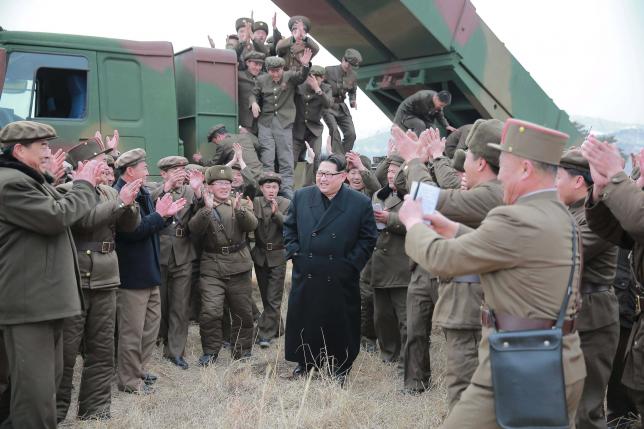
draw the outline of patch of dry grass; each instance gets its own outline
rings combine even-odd
[[[354,364],[345,389],[323,375],[309,379],[292,380],[288,378],[295,365],[284,360],[283,337],[264,350],[255,346],[252,358],[245,361],[232,361],[227,350],[222,350],[218,361],[212,366],[204,369],[195,364],[201,353],[198,326],[190,326],[185,358],[191,366],[185,372],[162,358],[160,347],[156,350],[149,370],[159,376],[155,393],[148,396],[126,394],[113,389],[112,419],[105,422],[80,422],[74,418],[75,396],[67,420],[60,426],[69,427],[113,428],[185,428],[206,427],[239,428],[369,428],[394,427],[399,428],[438,427],[446,415],[446,390],[442,374],[444,370],[444,339],[437,330],[432,337],[432,357],[433,385],[431,390],[420,396],[401,395],[402,377],[396,365],[382,363],[379,355],[361,352]],[[77,387],[81,361],[79,357],[75,378]]]

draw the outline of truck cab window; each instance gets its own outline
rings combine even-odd
[[[9,56],[4,86],[0,100],[0,128],[12,121],[37,118],[78,119],[84,118],[87,113],[87,76],[88,62],[85,57],[65,55],[17,52],[12,52]]]

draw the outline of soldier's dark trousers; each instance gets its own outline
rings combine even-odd
[[[227,277],[213,277],[202,274],[200,283],[201,299],[200,331],[203,353],[218,355],[221,348],[223,339],[222,326],[222,320],[224,313],[224,299],[228,301],[232,318],[231,348],[233,358],[240,358],[247,352],[251,351],[253,328],[251,271]]]
[[[417,266],[412,273],[409,287],[407,293],[407,339],[404,352],[404,384],[406,389],[424,390],[429,388],[431,377],[431,369],[429,352],[431,331],[431,322],[434,308],[438,298],[438,279],[433,277],[426,271]]]
[[[161,284],[160,288],[161,308],[161,317],[159,337],[164,339],[164,356],[173,358],[183,356],[188,334],[190,305],[191,279],[192,263],[176,265],[172,255],[167,266],[161,265]]]
[[[397,287],[395,288],[374,288],[374,323],[379,345],[380,345],[381,357],[384,362],[394,362],[400,359],[404,361],[404,348],[407,338],[407,313],[406,309],[407,287]]]
[[[63,319],[26,324],[6,325],[0,327],[3,331],[4,343],[7,358],[11,388],[10,409],[10,416],[2,423],[2,428],[56,428],[57,424],[56,411],[56,392],[62,376],[63,368]]]
[[[319,165],[322,146],[322,135],[316,136],[307,129],[306,130],[305,135],[303,139],[293,138],[294,163],[300,162],[300,157],[306,156],[306,147],[305,142],[308,142],[310,147],[314,150],[315,155],[313,164],[306,163],[305,176],[305,180],[303,186],[309,186],[315,184],[315,174]]]
[[[200,310],[200,304],[201,306],[200,297],[199,285],[200,279],[200,257],[191,262],[192,267],[191,272],[191,284],[190,307],[190,321],[198,321]]]
[[[609,420],[622,416],[626,416],[630,412],[637,413],[636,409],[629,396],[626,387],[622,384],[621,380],[624,368],[624,361],[626,348],[631,331],[629,327],[620,326],[620,336],[617,351],[613,360],[611,376],[608,385],[606,399]]]
[[[286,271],[286,263],[273,267],[255,265],[255,272],[263,306],[263,311],[258,323],[258,338],[269,339],[280,337],[284,332],[284,327],[283,318],[281,312],[281,305],[283,296],[285,275]]]
[[[4,344],[4,340],[2,331],[0,328],[0,424],[9,417],[10,407],[11,387],[9,381],[9,366]]]
[[[327,126],[332,140],[331,144],[333,153],[343,155],[347,152],[352,150],[356,139],[356,133],[351,115],[346,113],[342,110],[339,111],[341,112],[328,110],[323,113],[323,119]],[[345,104],[344,109],[348,109]]]
[[[374,290],[370,283],[362,280],[360,282],[361,306],[361,336],[367,339],[372,340],[377,339],[374,323]]]
[[[581,348],[583,352],[587,375],[585,381],[584,388],[577,413],[577,426],[582,429],[589,428],[607,428],[604,407],[604,402],[607,385],[610,377],[613,359],[617,350],[619,338],[619,323],[617,322],[592,331],[579,332],[581,343]]]
[[[277,159],[282,182],[280,189],[288,198],[292,198],[293,192],[294,170],[292,124],[286,127],[282,126],[277,116],[276,114],[272,119],[271,127],[267,127],[259,123],[260,159],[263,165],[264,171],[275,171],[275,160]]]
[[[445,374],[445,379],[448,391],[448,408],[451,411],[460,398],[463,391],[467,388],[474,373],[478,365],[478,349],[481,339],[481,329],[474,330],[464,329],[451,329],[443,328],[444,335],[446,340],[446,352],[447,362]]]
[[[111,393],[111,386],[114,376],[114,333],[116,318],[116,289],[102,289],[95,290],[83,289],[85,309],[82,315],[65,319],[63,327],[63,376],[57,394],[57,413],[59,422],[65,419],[71,402],[73,373],[80,346],[83,340],[83,368],[81,377],[78,401],[78,417],[90,418],[110,415]]]
[[[626,355],[622,379],[622,383],[628,388],[628,393],[630,398],[640,415],[642,426],[644,428],[644,317],[640,315],[635,318],[626,349]]]
[[[161,314],[161,309],[159,287],[142,289],[119,289],[117,296],[118,326],[119,334],[117,360],[117,380],[119,389],[125,391],[137,391],[143,388],[142,378],[145,374],[145,369],[152,355],[158,334]]]

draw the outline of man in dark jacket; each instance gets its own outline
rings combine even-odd
[[[41,172],[48,149],[48,140],[56,138],[56,132],[51,126],[31,121],[19,121],[8,124],[0,132],[0,142],[3,146],[0,158],[0,289],[0,328],[6,353],[5,371],[9,376],[11,385],[3,395],[11,392],[10,414],[4,425],[18,428],[29,427],[56,428],[56,391],[62,375],[63,318],[81,315],[82,305],[78,264],[70,226],[87,214],[97,201],[94,189],[99,171],[97,161],[91,161],[77,172],[72,188],[64,197],[58,193]]]
[[[444,115],[443,109],[451,103],[451,94],[447,91],[436,92],[432,90],[421,90],[408,97],[399,105],[393,122],[404,130],[410,129],[419,136],[426,129],[431,127],[435,121],[441,124],[446,130],[452,132],[457,130],[449,124]]]
[[[117,299],[118,325],[118,367],[117,376],[119,389],[129,393],[151,393],[150,385],[156,380],[156,376],[145,373],[145,367],[151,356],[159,328],[161,308],[159,286],[161,282],[159,233],[172,221],[172,217],[180,211],[186,203],[184,198],[173,202],[171,193],[158,200],[155,207],[149,192],[142,186],[135,200],[140,206],[141,222],[133,232],[116,232],[116,248],[121,278],[121,283]],[[148,174],[145,150],[137,148],[123,153],[116,162],[115,166],[120,171],[120,176],[114,187],[119,191],[128,183],[145,178]]]
[[[288,258],[293,260],[292,288],[290,293],[285,335],[285,359],[299,363],[293,376],[302,376],[315,365],[319,368],[328,363],[331,374],[343,382],[359,351],[360,343],[360,299],[359,276],[373,250],[378,235],[370,199],[343,185],[346,175],[346,164],[343,157],[333,154],[326,161],[322,161],[316,175],[317,186],[306,187],[296,192],[284,225],[284,241]]]

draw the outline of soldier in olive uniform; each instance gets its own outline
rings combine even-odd
[[[90,212],[98,201],[95,188],[100,166],[96,161],[91,161],[77,172],[70,190],[63,196],[50,185],[42,172],[43,163],[48,150],[48,141],[57,137],[55,130],[48,125],[30,121],[17,121],[9,124],[0,130],[2,149],[0,156],[0,237],[0,253],[3,259],[0,270],[0,329],[6,361],[4,365],[11,385],[4,386],[3,401],[10,391],[10,413],[2,426],[21,428],[55,428],[57,424],[56,405],[56,392],[62,376],[63,362],[63,322],[65,318],[79,316],[83,308],[78,261],[70,227]]]
[[[201,251],[197,245],[195,244],[193,239],[193,245],[195,249],[193,259],[191,263],[192,267],[191,271],[190,314],[189,320],[192,321],[198,322],[200,306],[199,283],[200,274],[199,271]],[[205,172],[206,168],[198,164],[188,164],[185,168],[188,173],[194,171],[199,172],[202,177],[204,177],[204,185],[205,183]]]
[[[238,34],[239,42],[235,49],[237,53],[239,61],[239,70],[244,70],[248,65],[246,59],[247,55],[253,52],[261,53],[265,56],[277,55],[273,44],[267,42],[267,38],[269,29],[267,23],[262,21],[254,21],[249,18],[240,18],[236,20],[236,25]],[[272,40],[281,40],[282,37],[276,25],[276,15],[273,16],[273,31]]]
[[[384,362],[394,362],[400,359],[404,361],[404,348],[407,336],[406,324],[407,320],[406,305],[407,290],[410,280],[409,259],[404,252],[404,237],[406,233],[405,227],[398,219],[398,211],[402,205],[404,195],[395,188],[394,179],[404,159],[394,155],[390,157],[387,177],[389,185],[381,189],[373,195],[372,202],[374,206],[378,203],[380,210],[374,209],[374,216],[377,223],[381,225],[377,242],[370,260],[364,271],[369,268],[370,285],[373,290],[374,323],[382,358]]]
[[[95,189],[99,202],[90,212],[71,227],[77,252],[84,300],[86,307],[81,315],[65,319],[63,330],[63,377],[56,396],[58,421],[65,420],[70,404],[72,389],[72,379],[77,356],[82,342],[84,359],[78,399],[78,416],[82,419],[103,419],[110,418],[111,387],[114,371],[114,336],[116,316],[116,294],[120,281],[114,238],[116,231],[133,231],[140,221],[138,206],[133,203],[143,181],[139,180],[123,187],[119,193],[106,183],[99,183]],[[95,137],[71,148],[67,155],[70,163],[75,166],[90,159],[104,160],[107,151]],[[58,187],[59,192],[65,194],[73,188],[71,182]],[[103,169],[110,168],[102,163]]]
[[[447,364],[445,377],[448,389],[448,400],[450,411],[458,401],[462,393],[467,387],[478,364],[478,347],[481,339],[480,308],[483,298],[480,281],[477,275],[466,275],[453,278],[441,277],[438,289],[438,300],[435,304],[433,315],[433,323],[441,327],[446,339]],[[491,148],[488,143],[500,143],[503,124],[500,120],[481,120],[477,121],[468,136],[467,143],[470,149],[467,153],[464,165],[469,189],[463,191],[459,189],[445,189],[440,192],[437,208],[444,215],[471,228],[478,228],[490,210],[502,204],[502,189],[497,177],[499,161],[499,151]],[[407,183],[414,181],[430,183],[432,179],[427,168],[417,158],[409,160],[403,168]],[[430,143],[430,154],[434,163],[434,170],[437,177],[444,176],[443,169],[452,170],[448,159],[443,155],[444,149],[443,142],[436,138]],[[413,377],[407,378],[407,374],[414,374],[416,362],[421,362],[421,355],[410,351],[406,371],[405,386],[411,389],[417,386],[417,382]],[[424,322],[419,324],[408,320],[408,338],[412,338],[411,326],[424,330]],[[418,292],[415,288],[410,291],[409,305],[414,306],[413,293]],[[412,356],[418,359],[413,361]]]
[[[408,97],[399,105],[393,122],[404,130],[411,130],[419,135],[426,129],[432,126],[434,122],[438,122],[448,131],[456,131],[456,129],[450,125],[443,113],[443,109],[451,103],[451,94],[447,91],[436,92],[432,90],[421,90]]]
[[[275,162],[277,158],[279,166],[279,172],[282,178],[282,192],[289,199],[293,194],[293,172],[294,168],[293,149],[293,124],[295,120],[296,112],[294,97],[297,86],[304,82],[308,74],[310,61],[312,53],[307,47],[298,58],[303,68],[299,71],[284,71],[284,59],[277,57],[270,57],[266,59],[267,74],[258,77],[255,87],[249,98],[254,117],[258,118],[260,150],[259,154],[265,171],[275,171]]]
[[[261,75],[264,64],[265,54],[261,52],[252,51],[245,54],[243,58],[246,65],[245,70],[238,70],[238,105],[239,125],[244,128],[250,133],[257,136],[258,132],[257,123],[256,119],[253,117],[249,102],[249,97],[256,83],[257,77]]]
[[[355,129],[349,108],[345,103],[345,99],[348,94],[350,107],[356,109],[357,107],[356,95],[357,91],[357,76],[355,71],[359,66],[362,61],[362,56],[357,50],[350,48],[346,50],[340,65],[326,67],[325,82],[331,86],[333,101],[332,106],[324,113],[323,117],[331,136],[333,153],[339,153],[344,154],[352,150],[356,137]]]
[[[200,331],[203,353],[199,361],[200,366],[208,366],[216,361],[223,342],[222,323],[224,308],[224,298],[228,301],[232,315],[232,337],[235,343],[232,347],[232,357],[238,359],[250,355],[253,331],[252,302],[252,286],[251,279],[252,261],[246,235],[256,229],[258,222],[247,202],[241,196],[230,198],[233,173],[229,166],[211,166],[206,172],[207,191],[204,195],[204,205],[189,222],[189,229],[202,250],[200,270],[201,311],[200,316]]]
[[[447,136],[446,140],[445,149],[445,155],[449,158],[453,158],[455,151],[459,149],[463,150],[467,150],[466,140],[469,133],[473,126],[473,124],[466,124],[458,128]]]
[[[302,63],[299,58],[307,49],[311,51],[311,58],[315,56],[319,51],[319,46],[308,34],[311,28],[310,20],[304,16],[294,16],[288,22],[289,29],[291,30],[291,37],[281,39],[274,37],[275,51],[275,55],[284,59],[284,70],[300,71],[306,64]]]
[[[572,279],[573,295],[569,302],[563,327],[562,356],[563,370],[562,379],[553,379],[552,383],[564,383],[568,421],[574,426],[575,415],[583,389],[585,370],[579,336],[574,327],[575,302],[578,295],[579,266],[580,252],[573,253],[576,224],[565,206],[559,201],[554,187],[556,172],[568,135],[523,121],[508,119],[504,126],[500,145],[489,144],[502,151],[499,161],[499,179],[503,187],[503,201],[506,205],[493,208],[476,230],[448,219],[438,211],[424,216],[420,202],[407,199],[398,214],[407,228],[405,249],[408,255],[425,268],[442,277],[456,277],[478,272],[488,308],[482,312],[483,330],[478,354],[479,362],[471,381],[443,424],[442,428],[498,428],[496,409],[505,407],[503,402],[497,404],[492,382],[488,336],[496,329],[506,331],[519,331],[529,329],[548,329],[555,325],[568,285]],[[404,158],[412,157],[418,146],[398,128],[395,132],[399,151]],[[423,224],[424,219],[431,220],[432,227]],[[460,288],[469,288],[472,284],[461,284]],[[521,413],[520,409],[508,411]]]
[[[644,301],[641,290],[641,285],[644,280],[644,222],[642,222],[642,208],[644,204],[644,194],[640,186],[629,178],[623,170],[623,160],[616,146],[597,141],[592,135],[582,146],[582,154],[588,160],[594,186],[589,190],[585,205],[587,222],[591,230],[603,238],[626,249],[632,249],[631,260],[632,267],[637,283],[635,301],[636,314],[627,347],[622,378],[623,385],[627,387],[629,395],[644,422],[644,319],[641,315],[641,305]]]
[[[606,428],[604,400],[619,339],[619,313],[618,302],[612,287],[612,283],[616,273],[617,246],[604,240],[590,230],[586,221],[584,202],[588,188],[593,184],[588,162],[578,150],[570,150],[561,158],[557,178],[557,188],[560,200],[568,206],[579,227],[583,246],[583,268],[580,288],[582,299],[577,322],[587,373],[584,389],[577,413],[577,426],[581,428]]]
[[[298,162],[303,153],[307,152],[307,142],[315,154],[313,163],[307,162],[305,186],[313,185],[315,181],[315,173],[319,164],[322,147],[322,135],[324,126],[321,121],[324,110],[331,106],[331,87],[323,82],[325,71],[323,67],[315,65],[311,69],[306,81],[298,86],[295,96],[296,114],[293,130],[294,162]]]
[[[278,338],[283,332],[283,320],[281,312],[281,307],[286,269],[286,257],[283,243],[282,230],[283,222],[291,201],[277,195],[282,180],[277,173],[267,172],[258,180],[262,196],[256,197],[253,202],[254,213],[258,220],[258,225],[255,231],[255,245],[251,253],[254,263],[257,280],[261,295],[263,306],[263,311],[258,323],[258,344],[264,348],[269,346],[272,338]]]
[[[198,172],[188,173],[185,169],[189,161],[183,156],[171,156],[160,159],[157,164],[164,182],[151,193],[153,200],[157,200],[165,195],[170,194],[173,200],[185,199],[188,203],[159,234],[160,244],[161,283],[160,287],[161,305],[161,319],[159,337],[164,343],[163,356],[182,369],[187,369],[188,365],[183,356],[188,334],[189,316],[190,282],[192,267],[192,261],[195,257],[195,250],[187,227],[190,219],[196,210],[195,206],[202,195],[203,174]]]
[[[371,168],[371,162],[368,157],[359,154],[355,152],[350,152],[345,155],[347,163],[347,179],[346,181],[350,188],[364,194],[370,198],[371,198],[373,194],[381,188],[380,184]]]

